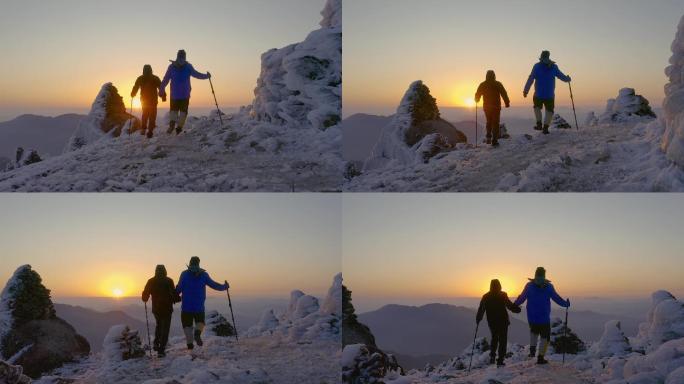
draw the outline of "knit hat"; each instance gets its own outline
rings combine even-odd
[[[188,269],[193,272],[198,272],[201,270],[200,267],[200,258],[197,256],[192,256],[190,259],[188,266]]]
[[[182,49],[177,52],[177,56],[176,61],[180,63],[184,63],[186,60],[186,52]]]

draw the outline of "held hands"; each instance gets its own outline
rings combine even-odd
[[[164,94],[165,95],[160,95],[160,96],[162,100],[162,102],[166,102],[166,95]]]
[[[521,312],[521,307],[516,305],[515,307],[511,309],[512,312],[517,314]]]

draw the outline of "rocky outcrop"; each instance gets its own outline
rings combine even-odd
[[[31,379],[27,376],[23,374],[23,368],[20,366],[11,365],[4,361],[0,360],[0,384],[31,384]]]
[[[26,375],[35,378],[46,372],[59,367],[65,363],[87,356],[91,348],[85,338],[77,334],[73,327],[63,320],[56,316],[53,304],[50,298],[50,291],[42,285],[42,281],[38,273],[33,270],[30,265],[25,265],[18,268],[3,290],[0,302],[0,342],[2,357],[22,366]]]
[[[631,346],[628,339],[622,330],[620,322],[616,320],[607,321],[604,327],[604,331],[599,341],[593,344],[590,349],[590,352],[594,355],[600,358],[615,356],[623,356],[629,354],[632,350]]]
[[[127,112],[122,98],[119,94],[117,88],[111,83],[106,83],[102,87],[95,100],[88,115],[80,122],[78,127],[68,142],[65,152],[73,151],[104,137],[118,137],[123,133],[131,133],[141,128],[140,120]]]
[[[375,339],[369,327],[359,322],[355,313],[355,309],[352,303],[352,292],[345,286],[343,286],[342,297],[342,311],[343,315],[342,324],[343,329],[342,336],[342,342],[343,346],[354,344],[363,344],[376,347]]]
[[[636,337],[630,340],[635,350],[647,353],[654,350],[664,343],[672,340],[684,338],[684,303],[678,300],[669,292],[663,290],[652,293],[652,305],[647,315],[647,321],[639,325],[639,331]]]
[[[601,124],[648,121],[656,118],[655,114],[651,108],[647,99],[642,96],[637,94],[633,88],[624,88],[619,91],[617,99],[608,99],[606,109],[602,115],[598,119],[598,123]]]
[[[561,129],[572,129],[572,127],[564,118],[557,114],[555,114],[552,119],[551,126],[552,128]]]
[[[380,137],[369,158],[364,165],[364,169],[367,170],[381,167],[393,162],[400,164],[412,164],[418,162],[425,162],[436,155],[451,150],[459,143],[467,143],[467,137],[451,124],[441,118],[435,98],[431,96],[429,88],[420,81],[416,81],[410,85],[390,123],[383,128]]]
[[[279,49],[273,49],[261,55],[262,67],[255,91],[255,99],[246,111],[257,120],[298,128],[303,127],[312,127],[323,131],[341,122],[342,47],[342,9],[341,0],[328,0],[322,14],[321,29],[314,31],[302,42]]]
[[[562,353],[573,354],[577,354],[586,351],[585,343],[579,338],[577,334],[573,332],[571,328],[567,327],[565,323],[559,318],[553,318],[551,325],[551,338],[550,343],[555,353],[562,354]]]
[[[206,316],[206,333],[212,335],[222,337],[230,337],[236,335],[235,329],[225,317],[217,312],[218,311],[213,310],[208,312]]]
[[[661,146],[669,159],[684,168],[684,17],[682,17],[678,27],[678,31],[674,40],[671,46],[672,55],[669,61],[670,65],[665,69],[665,74],[669,78],[669,82],[665,87],[665,98],[663,104],[664,116],[666,127]]]
[[[15,160],[14,164],[9,164],[4,168],[7,170],[17,169],[18,168],[43,161],[42,157],[39,155],[38,151],[34,149],[27,151],[22,147],[18,147],[16,151]]]

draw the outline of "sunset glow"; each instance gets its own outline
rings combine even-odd
[[[476,103],[474,98],[466,98],[464,101],[464,106],[469,107],[474,107]]]

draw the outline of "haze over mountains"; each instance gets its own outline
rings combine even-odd
[[[66,143],[78,126],[78,124],[85,115],[73,114],[66,114],[54,117],[50,117],[26,114],[5,122],[0,122],[0,157],[5,157],[14,160],[17,147],[22,147],[27,150],[34,149],[38,151],[41,156],[56,155],[61,154],[65,147]]]

